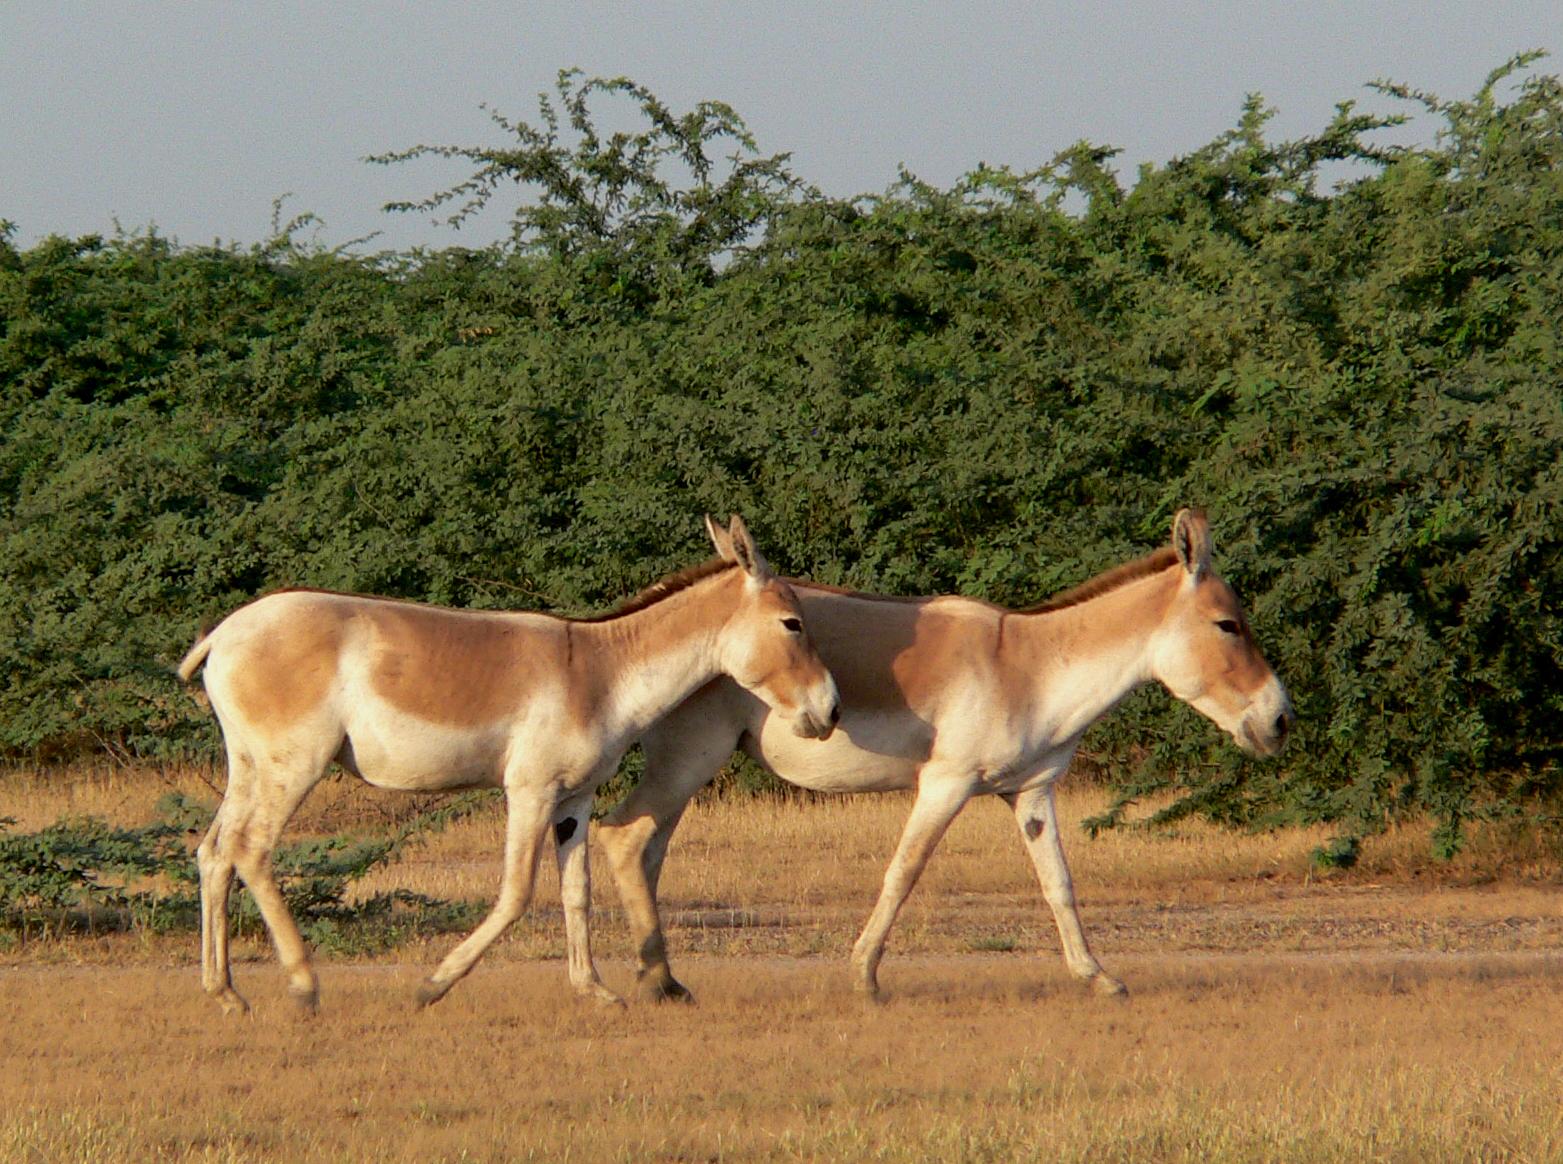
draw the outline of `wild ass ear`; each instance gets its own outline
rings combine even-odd
[[[707,532],[720,558],[725,561],[737,561],[732,540],[727,531],[717,524],[710,515],[706,514],[704,519]]]
[[[1178,511],[1174,519],[1172,530],[1172,542],[1179,560],[1186,572],[1197,579],[1210,571],[1211,563],[1211,544],[1208,520],[1202,510],[1185,508]]]
[[[762,581],[772,576],[767,562],[754,543],[741,517],[733,513],[730,518],[728,533],[733,558],[751,578]]]

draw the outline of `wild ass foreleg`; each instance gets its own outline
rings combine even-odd
[[[882,957],[888,933],[901,907],[923,870],[932,852],[954,818],[972,795],[974,783],[969,776],[954,777],[933,775],[926,768],[921,776],[917,796],[894,855],[884,877],[882,890],[874,909],[852,951],[851,960],[857,990],[871,1000],[878,1000],[877,968]]]
[[[507,786],[507,826],[502,881],[496,904],[481,924],[446,957],[416,992],[416,1003],[423,1008],[441,999],[455,983],[467,973],[492,942],[523,913],[531,899],[538,865],[550,821],[556,810],[554,797]]]
[[[1127,994],[1124,984],[1106,973],[1090,950],[1078,916],[1071,877],[1063,850],[1055,806],[1053,781],[1005,798],[1011,805],[1058,929],[1067,966],[1075,977],[1090,984],[1098,994],[1120,996]]]
[[[570,803],[555,814],[554,826],[562,901],[565,920],[569,978],[572,986],[578,994],[604,1004],[623,1006],[623,1000],[604,985],[599,976],[592,956],[590,938],[590,871],[587,838],[591,799]]]

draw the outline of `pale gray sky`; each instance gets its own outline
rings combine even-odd
[[[629,75],[680,112],[705,98],[729,102],[745,119],[764,153],[792,151],[794,172],[836,195],[879,193],[894,182],[898,164],[943,187],[980,162],[1034,168],[1081,137],[1121,148],[1120,173],[1192,151],[1235,123],[1245,93],[1258,90],[1279,110],[1273,132],[1286,137],[1323,128],[1339,100],[1390,108],[1362,85],[1381,76],[1449,97],[1469,97],[1488,72],[1522,49],[1563,50],[1563,2],[1531,0],[1117,2],[853,3],[849,0],[731,3],[347,3],[5,0],[0,6],[0,217],[16,222],[23,246],[51,233],[73,235],[149,225],[188,244],[258,240],[269,233],[273,198],[289,193],[288,212],[312,211],[326,222],[319,240],[334,245],[380,229],[372,249],[485,243],[506,233],[506,214],[487,214],[458,233],[419,217],[381,213],[386,200],[422,197],[464,175],[461,166],[366,166],[363,156],[422,143],[499,144],[500,132],[478,107],[485,102],[514,119],[535,120],[537,96],[566,65],[600,76]],[[1563,59],[1549,58],[1540,69],[1563,72]]]

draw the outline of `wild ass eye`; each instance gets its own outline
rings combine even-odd
[[[802,631],[802,623],[800,619],[796,617],[786,617],[780,620],[784,629],[793,634],[800,634]]]
[[[1228,619],[1222,619],[1217,621],[1215,625],[1225,634],[1234,635],[1240,634],[1240,625],[1236,620]]]

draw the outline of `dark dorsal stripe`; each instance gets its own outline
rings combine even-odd
[[[735,562],[718,557],[670,574],[623,601],[604,614],[573,619],[578,622],[599,623],[621,618],[641,611],[708,578],[737,567]]]

